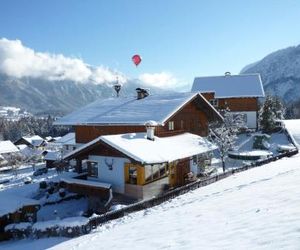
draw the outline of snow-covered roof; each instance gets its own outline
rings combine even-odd
[[[119,125],[123,124],[140,125],[144,125],[146,121],[152,120],[163,125],[165,121],[183,106],[198,95],[200,99],[204,97],[196,93],[187,92],[189,93],[176,93],[160,95],[149,95],[148,97],[141,99],[137,99],[136,97],[118,98],[111,98],[98,100],[90,104],[85,107],[59,119],[54,123],[57,125],[76,125],[99,124],[110,124]],[[217,111],[213,110],[216,114]],[[212,105],[210,109],[213,109]]]
[[[133,159],[144,164],[150,164],[166,162],[170,162],[206,152],[214,150],[218,147],[204,138],[194,134],[186,133],[179,135],[167,137],[155,137],[154,141],[146,139],[146,133],[130,133],[128,134],[122,134],[101,136],[86,144],[65,156],[64,158],[69,158],[78,153],[102,141],[107,144]]]
[[[18,152],[19,150],[11,141],[7,140],[8,141],[0,141],[0,154],[11,153]]]
[[[38,135],[33,135],[35,136],[31,136],[21,137],[25,140],[32,145],[36,147],[40,146],[44,141],[44,139]]]
[[[221,76],[199,77],[195,77],[191,92],[199,92],[203,93],[208,92],[215,92],[215,97],[218,98],[243,97],[263,97],[265,96],[263,87],[261,79],[259,74],[243,74],[239,75],[225,75]]]
[[[69,133],[68,133],[57,140],[54,142],[57,143],[64,145],[74,145],[76,144],[75,139],[75,133],[73,132]]]
[[[0,200],[4,202],[1,202],[0,211],[0,217],[10,213],[13,213],[24,206],[35,205],[39,205],[39,201],[23,197],[19,196],[12,195],[4,192],[0,193]]]
[[[98,181],[89,180],[85,180],[72,178],[65,177],[60,180],[69,184],[75,184],[87,186],[99,187],[100,188],[109,189],[111,188],[111,184]]]
[[[49,160],[54,161],[58,160],[60,158],[61,154],[59,151],[48,151],[44,157],[45,160]]]

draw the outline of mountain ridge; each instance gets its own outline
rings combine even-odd
[[[70,80],[60,81],[55,81],[33,78],[23,78],[19,79],[6,76],[2,74],[0,77],[0,106],[12,106],[19,107],[35,114],[40,114],[63,115],[94,101],[99,98],[105,98],[115,96],[115,92],[111,84],[78,83]],[[135,95],[135,88],[140,87],[149,87],[137,80],[132,80],[123,84],[120,94],[122,96]],[[156,93],[166,91],[151,86],[150,93]]]
[[[288,106],[299,102],[300,98],[300,45],[297,46],[293,46],[273,52],[263,58],[259,61],[248,65],[244,67],[241,71],[242,74],[253,73],[260,73],[266,94],[276,95],[282,98],[282,99]]]

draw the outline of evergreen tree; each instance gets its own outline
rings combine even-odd
[[[276,126],[276,121],[284,119],[285,111],[284,105],[283,104],[279,97],[275,96],[271,96],[269,94],[266,98],[264,103],[259,112],[259,121],[260,127],[263,132],[269,133],[275,130],[277,125]]]

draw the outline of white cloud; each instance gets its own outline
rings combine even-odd
[[[172,74],[168,72],[163,72],[159,73],[149,73],[141,74],[138,79],[146,84],[156,87],[157,87],[165,89],[169,89],[175,86],[178,86],[179,84],[179,80]]]
[[[91,67],[85,63],[80,59],[76,58],[66,57],[61,54],[54,54],[38,52],[24,46],[20,40],[10,40],[3,38],[0,41],[0,72],[13,77],[20,78],[25,77],[42,78],[48,80],[69,80],[81,83],[93,82],[95,84],[112,83],[116,81],[116,77],[118,76],[119,82],[124,83],[127,81],[126,77],[121,73],[113,71],[108,68],[103,66],[95,67]]]

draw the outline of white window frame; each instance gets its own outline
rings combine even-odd
[[[209,100],[209,101],[213,107],[218,107],[218,103],[219,105],[218,100],[219,99],[213,99]]]
[[[169,131],[174,130],[174,121],[169,121],[168,124],[168,129],[171,130]]]

